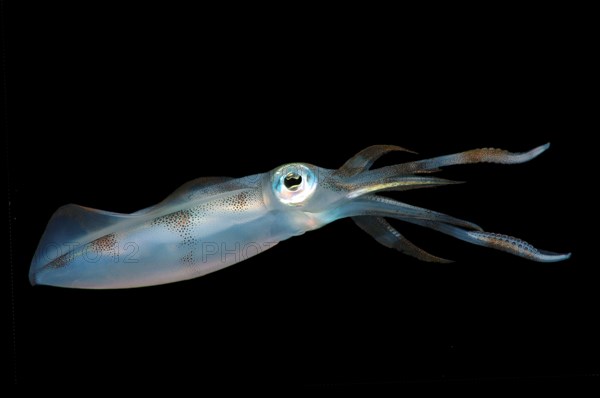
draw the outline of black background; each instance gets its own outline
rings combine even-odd
[[[188,382],[200,385],[211,381],[273,383],[284,381],[311,386],[367,386],[404,383],[594,380],[598,378],[597,271],[587,255],[581,226],[591,219],[584,183],[592,168],[582,153],[586,146],[584,116],[585,27],[560,10],[482,14],[458,20],[442,11],[419,14],[386,11],[357,17],[340,10],[326,16],[324,12],[267,14],[273,10],[229,10],[225,12],[167,6],[133,8],[53,5],[4,8],[11,244],[5,294],[13,338],[8,338],[9,378],[25,384],[129,381],[135,383]],[[444,170],[443,176],[469,182],[463,185],[391,195],[401,200],[475,222],[489,230],[520,237],[541,248],[574,255],[565,263],[538,264],[399,223],[394,224],[412,240],[433,253],[458,261],[450,265],[425,264],[380,246],[346,219],[283,243],[261,255],[200,279],[149,288],[107,291],[72,290],[28,285],[29,262],[48,219],[58,207],[69,202],[117,212],[132,212],[158,202],[185,181],[201,176],[241,176],[267,171],[283,163],[299,160],[334,169],[362,148],[374,144],[396,144],[418,151],[423,158],[480,147],[498,147],[521,152],[550,141],[551,149],[530,163],[512,166],[490,165],[459,166]],[[408,154],[393,154],[377,164],[393,164],[417,157]]]

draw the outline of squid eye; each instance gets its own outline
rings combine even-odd
[[[295,206],[300,206],[310,197],[316,188],[317,184],[317,180],[315,172],[309,167],[303,164],[289,164],[281,167],[274,172],[273,177],[273,190],[277,198],[284,204]]]
[[[283,180],[284,185],[287,189],[291,191],[295,191],[301,186],[302,180],[302,176],[296,173],[292,172],[289,172],[285,177],[284,182]]]

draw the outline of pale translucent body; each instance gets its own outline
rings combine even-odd
[[[475,224],[380,196],[378,192],[399,191],[450,184],[455,182],[430,176],[441,167],[457,164],[485,162],[510,164],[528,161],[548,149],[545,145],[524,153],[512,153],[496,149],[481,149],[370,170],[373,162],[386,152],[407,150],[396,146],[376,145],[365,149],[350,159],[338,170],[323,169],[309,164],[295,163],[282,166],[270,172],[236,179],[222,178],[201,178],[187,183],[157,205],[128,215],[107,212],[74,205],[63,206],[52,217],[36,251],[30,269],[31,283],[78,288],[128,288],[168,283],[198,277],[242,261],[274,246],[278,242],[317,228],[344,217],[352,217],[358,226],[384,245],[425,261],[449,262],[424,251],[410,242],[384,219],[393,218],[430,228],[468,242],[501,250],[536,261],[548,262],[566,260],[570,254],[558,254],[539,250],[517,238],[485,232]]]

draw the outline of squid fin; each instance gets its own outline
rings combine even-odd
[[[201,177],[190,181],[182,185],[158,204],[142,209],[131,214],[136,215],[146,214],[164,206],[166,203],[175,205],[179,202],[183,203],[189,200],[200,192],[204,192],[211,187],[234,179],[230,177]]]
[[[32,262],[31,269],[36,270],[54,260],[62,254],[68,248],[72,249],[108,233],[119,223],[136,218],[129,215],[99,210],[85,207],[73,204],[69,204],[61,207],[55,212],[48,223],[44,233],[37,248]]]

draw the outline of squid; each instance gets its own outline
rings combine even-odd
[[[129,214],[104,211],[71,204],[59,208],[50,219],[32,260],[29,275],[31,284],[76,288],[105,289],[141,287],[169,283],[199,277],[245,260],[273,247],[279,242],[322,227],[336,220],[349,217],[363,230],[383,245],[424,261],[442,263],[451,262],[427,252],[409,241],[385,219],[393,219],[432,229],[466,242],[496,249],[537,262],[555,262],[568,259],[571,254],[560,254],[537,249],[520,239],[502,234],[486,232],[476,224],[380,195],[384,192],[436,187],[459,183],[431,175],[445,166],[479,163],[517,164],[529,161],[549,148],[547,144],[522,153],[512,153],[501,149],[486,148],[372,169],[372,165],[383,155],[395,151],[412,152],[402,147],[390,145],[375,145],[362,150],[336,170],[323,168],[305,163],[289,163],[268,172],[235,179],[222,177],[200,178],[186,183],[157,205]]]

